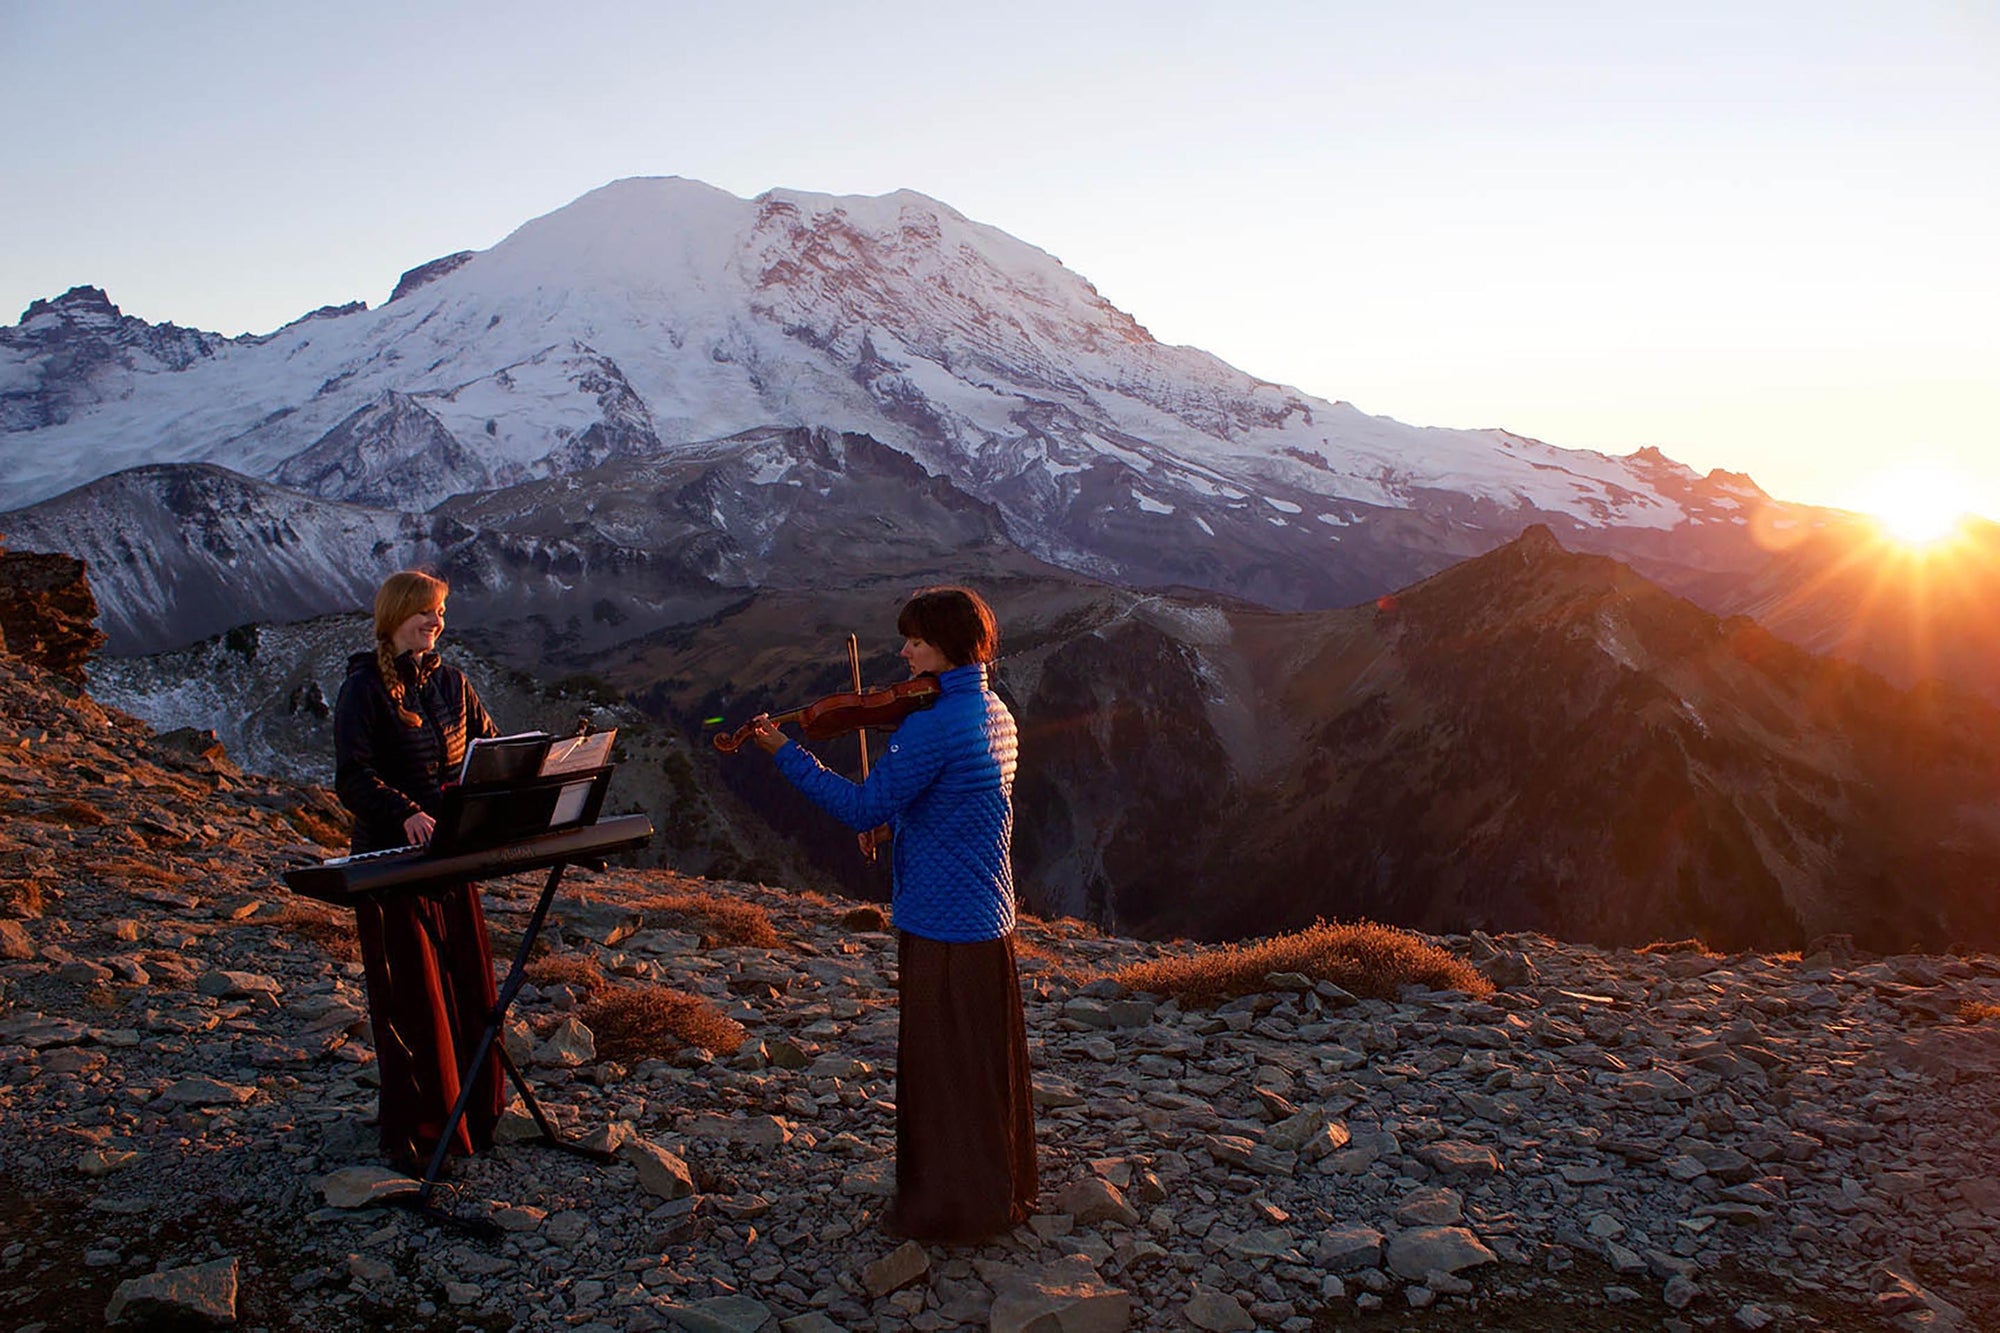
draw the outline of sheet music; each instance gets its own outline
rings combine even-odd
[[[564,785],[560,790],[554,809],[548,822],[551,828],[580,819],[593,784],[589,779]]]
[[[617,733],[614,727],[582,735],[557,739],[551,742],[539,768],[539,776],[554,776],[601,767],[608,763],[612,744]]]

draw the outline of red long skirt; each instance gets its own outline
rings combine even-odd
[[[945,943],[905,933],[899,933],[899,1046],[897,1080],[897,1191],[890,1227],[913,1239],[974,1244],[1029,1218],[1038,1192],[1031,1081],[1024,1017],[1012,936],[976,943]]]
[[[380,1128],[383,1151],[393,1159],[430,1157],[461,1089],[463,1065],[472,1057],[497,999],[491,947],[476,886],[461,884],[436,893],[364,901],[357,905],[357,925],[380,1077]],[[503,1071],[495,1052],[481,1068],[465,1116],[453,1138],[452,1151],[463,1154],[489,1149],[503,1102]]]

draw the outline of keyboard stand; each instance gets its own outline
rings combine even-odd
[[[431,1202],[458,1128],[465,1118],[477,1074],[489,1058],[497,1058],[541,1132],[536,1142],[604,1164],[615,1160],[614,1154],[565,1139],[546,1116],[514,1061],[507,1053],[501,1036],[509,1008],[525,981],[525,968],[569,861],[552,865],[480,1040],[461,1074],[461,1088],[432,1156],[418,1193],[396,1197],[435,1221],[487,1239],[499,1239],[503,1233],[490,1219],[462,1217]],[[578,862],[602,868],[604,863],[584,858]]]

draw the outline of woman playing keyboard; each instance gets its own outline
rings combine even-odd
[[[356,853],[429,843],[444,781],[458,766],[471,739],[499,734],[464,674],[441,662],[434,648],[443,629],[447,584],[418,570],[390,575],[374,598],[375,649],[351,656],[335,709],[336,790],[355,818],[351,849]],[[380,1129],[383,1151],[396,1165],[420,1174],[435,1149],[457,1097],[463,1060],[481,1036],[497,997],[490,943],[476,887],[464,882],[441,891],[358,900],[357,925],[380,1075]],[[466,1154],[489,1147],[502,1104],[502,1068],[496,1060],[485,1062],[450,1151]]]

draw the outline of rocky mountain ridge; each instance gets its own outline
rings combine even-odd
[[[562,477],[461,497],[426,514],[322,500],[210,466],[134,468],[5,518],[6,532],[17,547],[72,553],[88,562],[111,652],[126,655],[171,649],[249,623],[285,622],[346,611],[365,603],[384,574],[412,565],[434,567],[451,579],[458,621],[510,646],[510,663],[545,673],[582,669],[602,649],[707,618],[762,586],[808,588],[903,577],[912,568],[958,568],[961,579],[994,572],[1056,571],[1017,549],[998,511],[866,436],[801,428],[753,431],[657,457],[606,462]]]
[[[34,300],[15,326],[0,328],[0,359],[14,372],[0,378],[0,432],[28,432],[60,426],[106,400],[121,395],[133,378],[143,375],[181,372],[214,355],[230,341],[222,336],[167,323],[158,325],[124,314],[97,287],[77,286],[50,300]]]
[[[1132,934],[1230,938],[1354,914],[1432,930],[1532,930],[1615,945],[1698,934],[1723,947],[1789,947],[1841,931],[1876,949],[1994,947],[2000,928],[1985,887],[2000,870],[1991,810],[2000,799],[2000,713],[1950,689],[1898,690],[1865,671],[1800,652],[1744,620],[1720,621],[1603,557],[1566,552],[1545,528],[1362,609],[1307,614],[1106,587],[1025,558],[1005,540],[995,512],[863,437],[759,432],[671,463],[627,463],[448,506],[435,520],[454,541],[452,638],[496,662],[490,679],[586,680],[607,699],[622,695],[664,748],[641,762],[634,791],[663,831],[658,857],[689,873],[772,873],[812,887],[878,897],[884,890],[842,836],[761,763],[712,753],[708,732],[846,688],[845,634],[860,629],[868,680],[901,678],[883,630],[910,589],[957,576],[985,589],[1008,628],[995,682],[1024,728],[1016,861],[1028,905]],[[353,641],[306,626],[231,632],[181,654],[100,663],[94,672],[120,704],[164,726],[207,726],[265,771],[323,772],[326,725],[294,707],[307,685],[324,706]],[[534,595],[540,577],[606,590],[588,609]],[[506,696],[521,718],[543,721],[545,684]],[[851,741],[815,747],[845,772],[856,765]],[[778,568],[808,589],[781,593],[757,585]],[[840,556],[860,552],[876,577],[852,580]],[[268,640],[273,655],[256,667],[243,649]]]
[[[1545,528],[1365,607],[1304,614],[1026,576],[983,581],[1007,636],[993,678],[1023,728],[1015,862],[1032,909],[1087,918],[1125,934],[1232,938],[1353,915],[1432,930],[1531,930],[1614,945],[1697,934],[1726,947],[1797,947],[1821,933],[1846,932],[1881,950],[2000,944],[1987,888],[2000,870],[1992,812],[2000,796],[2000,711],[1952,690],[1899,691],[1867,671],[1800,652],[1745,620],[1719,620],[1607,558],[1565,551]],[[905,586],[756,594],[703,623],[603,653],[593,668],[642,707],[697,736],[704,717],[745,718],[841,687],[834,630],[886,622]],[[715,775],[831,867],[844,864],[837,835],[758,764],[717,760]],[[874,679],[896,675],[879,637],[866,636]]]
[[[1291,974],[1211,1010],[1104,981],[1125,963],[1189,953],[1030,918],[1022,933],[1043,1169],[1043,1206],[1029,1224],[987,1246],[955,1250],[898,1243],[875,1229],[892,1165],[893,940],[832,901],[749,884],[696,885],[654,871],[578,876],[561,903],[556,956],[565,966],[524,995],[510,1039],[559,1124],[620,1154],[605,1167],[534,1151],[516,1139],[454,1172],[450,1205],[496,1222],[503,1239],[480,1244],[411,1213],[366,1206],[398,1186],[371,1158],[371,1052],[357,970],[338,919],[277,889],[281,865],[340,841],[325,792],[238,776],[215,750],[156,736],[21,658],[0,657],[0,787],[7,854],[29,868],[0,901],[0,1207],[23,1224],[0,1247],[6,1306],[17,1318],[79,1328],[118,1315],[262,1328],[844,1329],[1186,1328],[1973,1329],[2000,1317],[2000,1193],[1991,1188],[2000,958],[1865,957],[1832,940],[1811,956],[1604,951],[1528,936],[1439,940],[1493,977],[1492,996],[1412,990],[1378,1001]],[[668,984],[705,998],[746,1030],[735,1052],[683,1050],[625,1063],[598,1058],[572,982],[595,967],[615,988]],[[776,945],[720,947],[649,913],[662,890],[699,891],[765,914]],[[497,880],[487,899],[504,950],[532,888]]]

